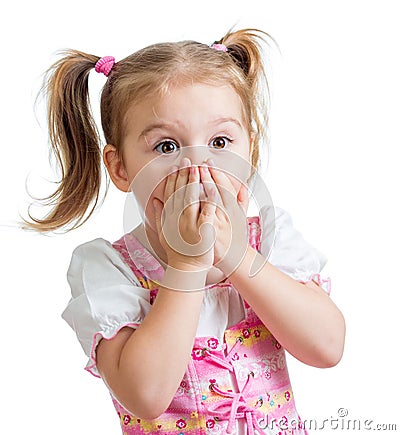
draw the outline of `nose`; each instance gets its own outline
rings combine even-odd
[[[207,159],[211,157],[211,153],[210,152],[209,147],[200,145],[192,145],[194,146],[189,146],[183,147],[182,152],[182,158],[186,157],[190,160],[192,165],[201,165],[205,163],[206,163]]]

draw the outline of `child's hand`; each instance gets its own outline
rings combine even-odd
[[[164,194],[164,208],[160,200],[154,199],[153,203],[155,210],[157,228],[161,244],[165,251],[167,256],[168,265],[179,270],[208,270],[212,267],[214,260],[214,252],[213,248],[215,236],[214,224],[217,192],[216,186],[209,183],[206,189],[208,201],[203,201],[200,208],[200,179],[199,168],[195,166],[190,166],[190,160],[186,158],[182,160],[180,168],[176,168],[167,178]]]
[[[218,192],[216,199],[217,205],[213,223],[216,234],[216,239],[214,247],[214,265],[224,272],[227,277],[239,266],[246,252],[248,246],[247,227],[247,219],[246,214],[249,202],[248,197],[247,188],[244,184],[240,182],[240,189],[237,191],[226,173],[216,168],[211,160],[209,161],[210,167],[201,167],[201,180],[204,186],[209,186],[208,189],[215,188]]]

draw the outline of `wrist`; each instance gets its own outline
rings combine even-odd
[[[199,291],[204,289],[208,271],[206,268],[200,269],[197,267],[187,264],[175,263],[175,264],[167,266],[161,284],[165,288],[172,290],[186,292],[190,292]]]
[[[202,273],[208,274],[209,269],[207,266],[199,264],[192,263],[184,261],[168,261],[167,268],[167,269],[171,270],[175,270],[181,272]]]
[[[230,279],[233,280],[237,277],[242,277],[251,278],[255,276],[263,267],[267,262],[266,258],[259,253],[259,252],[249,245],[248,245],[246,250],[242,257],[240,263],[232,271],[230,275]]]
[[[239,270],[243,268],[244,261],[250,256],[252,255],[250,250],[252,250],[251,245],[245,245],[247,246],[240,251],[232,252],[228,252],[224,257],[214,265],[223,272],[226,277],[230,276],[235,273]]]

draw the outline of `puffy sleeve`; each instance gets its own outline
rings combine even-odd
[[[141,287],[136,277],[111,244],[103,239],[99,238],[77,247],[73,253],[67,275],[68,282],[71,289],[71,298],[62,316],[75,332],[80,343],[85,353],[89,358],[86,369],[95,376],[99,376],[96,366],[96,358],[95,353],[97,345],[102,338],[109,339],[113,338],[123,326],[136,328],[142,321],[150,309],[149,296],[149,291]]]
[[[323,278],[321,273],[327,262],[327,258],[323,254],[304,239],[301,233],[294,228],[292,219],[288,212],[281,208],[271,206],[267,206],[262,208],[260,212],[261,226],[261,246],[260,251],[267,259],[272,264],[283,272],[299,282],[306,283],[312,280],[319,285],[329,294],[331,289],[331,277]]]

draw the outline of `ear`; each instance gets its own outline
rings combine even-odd
[[[104,148],[103,153],[103,160],[108,172],[111,179],[115,186],[120,190],[124,192],[128,192],[130,187],[129,183],[129,179],[122,159],[119,155],[115,146],[108,143]]]

